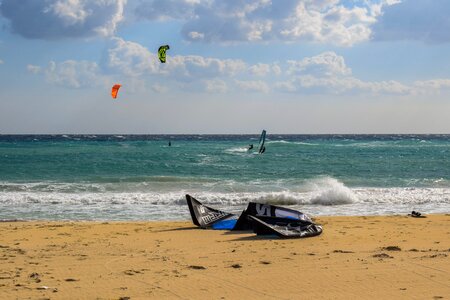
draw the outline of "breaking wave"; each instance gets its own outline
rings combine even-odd
[[[183,181],[167,177],[158,178],[150,183],[125,182],[112,190],[113,183],[33,183],[23,184],[0,182],[0,219],[96,219],[119,220],[150,220],[185,219],[189,217],[184,194],[190,194],[205,204],[224,210],[235,212],[241,211],[249,201],[255,202],[287,206],[317,215],[359,215],[404,213],[413,209],[421,210],[425,212],[450,212],[450,188],[365,188],[361,187],[351,188],[333,177],[323,177],[297,182],[280,180],[269,185],[266,181],[237,182],[230,180],[224,181],[213,179],[196,181],[189,178]]]
[[[359,201],[356,195],[351,189],[347,187],[341,182],[333,178],[326,177],[326,178],[319,179],[309,183],[316,187],[317,195],[312,198],[311,201],[312,204],[323,205],[333,205],[348,204]]]

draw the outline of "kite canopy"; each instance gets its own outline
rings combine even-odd
[[[112,98],[115,98],[113,99],[117,98],[118,92],[121,86],[120,84],[115,84],[112,88],[111,94]]]
[[[162,45],[164,46],[160,46],[158,50],[158,57],[161,63],[165,63],[166,61],[166,50],[168,50],[170,49],[169,45]]]
[[[252,230],[258,235],[275,235],[281,238],[301,238],[317,236],[321,234],[323,230],[322,226],[316,224],[304,213],[288,208],[261,203],[249,202],[246,209],[242,212],[240,216],[230,213],[218,210],[204,205],[189,195],[185,195],[193,223],[202,228],[208,228],[218,230],[226,229],[231,230]]]

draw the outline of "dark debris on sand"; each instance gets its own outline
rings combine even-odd
[[[40,275],[38,273],[34,272],[30,274],[29,277],[29,278],[33,280],[37,283],[41,282]]]
[[[207,268],[203,266],[194,265],[190,265],[189,268],[196,270],[203,270]]]
[[[341,250],[334,250],[333,253],[355,253],[353,251]]]
[[[373,255],[373,257],[382,259],[385,258],[393,258],[393,257],[385,253],[379,253],[381,254],[377,254]]]
[[[401,251],[401,248],[397,246],[389,246],[381,248],[382,250],[391,251]]]

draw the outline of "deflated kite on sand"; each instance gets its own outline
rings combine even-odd
[[[275,235],[281,238],[300,238],[316,236],[322,234],[322,226],[315,224],[306,214],[292,209],[265,204],[250,202],[245,210],[239,216],[234,214],[221,211],[204,205],[200,202],[189,195],[186,195],[187,204],[189,208],[193,223],[198,226],[205,229],[251,230],[258,235]]]

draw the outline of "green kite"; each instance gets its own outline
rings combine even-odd
[[[168,50],[170,49],[169,45],[162,45],[164,46],[160,46],[158,50],[158,57],[161,63],[165,63],[166,61],[166,50]]]

